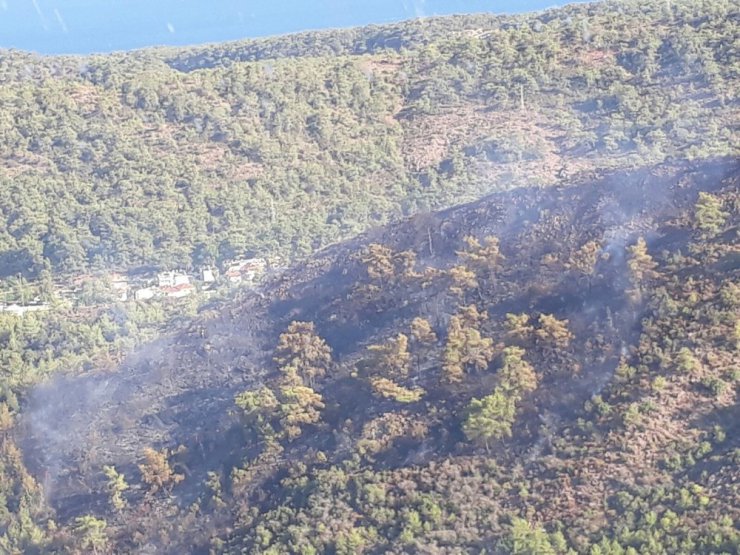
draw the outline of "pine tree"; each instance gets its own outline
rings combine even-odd
[[[533,527],[527,520],[520,518],[514,518],[512,521],[507,552],[513,555],[555,555],[555,551],[550,542],[548,535],[544,529]]]
[[[411,323],[411,335],[415,342],[419,344],[434,345],[437,341],[437,337],[433,330],[429,321],[420,317],[416,317]]]
[[[142,480],[149,485],[152,493],[167,486],[171,487],[182,481],[184,476],[173,471],[168,460],[170,455],[168,450],[157,451],[151,448],[145,448],[143,453],[144,457],[144,462],[138,465],[142,476]]]
[[[0,402],[0,432],[6,432],[12,428],[13,424],[13,417],[6,402]]]
[[[525,350],[518,347],[506,347],[503,352],[503,364],[499,373],[501,377],[501,383],[505,390],[519,394],[533,391],[538,386],[538,379],[533,367],[522,358],[525,354]]]
[[[123,492],[127,490],[130,486],[126,483],[124,475],[116,471],[115,467],[105,465],[107,466],[103,466],[103,471],[107,479],[106,488],[109,494],[111,504],[116,510],[121,511],[126,507],[126,502],[122,496]]]
[[[634,245],[628,248],[629,253],[628,264],[633,281],[639,288],[645,280],[654,279],[658,275],[656,271],[657,265],[648,252],[646,242],[641,236]]]
[[[490,338],[484,338],[477,329],[469,328],[464,331],[464,342],[465,348],[463,354],[462,361],[464,365],[469,366],[477,370],[485,370],[488,366],[494,356],[493,340]]]
[[[718,198],[711,194],[704,192],[700,192],[695,207],[695,222],[696,226],[705,236],[710,237],[717,235],[723,228],[727,219],[728,215],[722,208],[722,203]]]
[[[79,539],[79,544],[83,552],[97,554],[105,551],[108,545],[108,538],[105,531],[107,527],[106,521],[95,517],[91,515],[84,515],[75,519],[74,530]]]
[[[468,328],[478,328],[488,320],[488,314],[485,312],[480,312],[475,304],[470,304],[472,305],[460,307],[457,314],[461,317],[463,327]]]
[[[382,377],[373,377],[370,381],[374,393],[382,397],[395,400],[402,403],[412,403],[420,400],[425,393],[424,389],[418,388],[410,389],[399,385],[393,381]]]
[[[458,265],[451,268],[448,272],[451,281],[450,292],[462,299],[468,291],[477,289],[479,285],[477,279],[475,272],[474,272],[462,265]]]
[[[289,325],[287,331],[280,335],[274,358],[285,376],[286,380],[292,383],[297,379],[306,380],[311,386],[319,378],[323,377],[331,363],[331,349],[322,338],[316,334],[314,324],[310,322],[304,322],[294,321]]]
[[[394,265],[396,269],[396,275],[402,280],[409,280],[418,277],[415,271],[416,261],[416,253],[412,251],[409,250],[396,253],[393,257]]]
[[[515,314],[507,313],[506,316],[505,326],[507,330],[507,335],[512,338],[521,341],[529,341],[533,334],[534,328],[530,323],[530,317],[526,314]]]
[[[573,337],[571,333],[568,329],[568,320],[559,320],[553,315],[541,314],[538,322],[540,327],[535,331],[536,336],[539,340],[556,349],[566,349],[569,345]]]
[[[285,386],[280,388],[280,401],[281,423],[289,439],[293,439],[301,434],[301,425],[317,423],[320,419],[320,411],[325,408],[322,396],[309,387],[297,385],[299,386]]]
[[[460,317],[454,315],[450,320],[443,358],[443,374],[444,380],[450,383],[456,383],[462,381],[464,374],[464,368],[462,352],[465,344],[465,339]]]
[[[371,280],[376,280],[382,282],[392,281],[395,276],[395,270],[392,258],[392,253],[391,249],[383,245],[374,243],[369,245],[362,254],[360,258],[365,265],[368,276]]]
[[[236,406],[241,409],[243,417],[248,424],[258,426],[262,424],[266,418],[278,408],[279,404],[277,399],[271,389],[267,387],[263,387],[253,391],[246,391],[236,396],[235,401]]]
[[[466,368],[471,367],[478,370],[483,370],[487,368],[494,355],[493,340],[489,338],[483,338],[478,330],[472,327],[466,327],[462,316],[456,315],[451,318],[448,330],[448,334],[443,355],[443,374],[444,380],[450,383],[456,383],[462,381]]]
[[[480,399],[472,399],[469,405],[466,419],[463,425],[463,431],[468,439],[483,444],[488,452],[491,441],[511,436],[511,427],[514,421],[516,409],[516,397],[508,396],[500,389],[496,389],[493,393]]]
[[[469,236],[464,239],[466,246],[465,250],[456,252],[457,256],[483,280],[491,280],[496,270],[500,265],[504,258],[500,251],[500,246],[498,238],[491,236],[485,237],[482,245],[475,237]]]
[[[589,286],[591,285],[591,279],[595,272],[596,266],[601,250],[601,246],[598,241],[593,240],[587,242],[578,249],[571,257],[569,261],[566,265],[567,268],[574,270],[587,277]]]
[[[391,377],[404,377],[408,376],[411,360],[411,356],[408,350],[408,338],[405,334],[399,333],[396,337],[383,344],[369,346],[368,350],[375,353],[376,357],[374,361],[379,371]]]

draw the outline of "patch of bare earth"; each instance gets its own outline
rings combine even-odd
[[[0,166],[0,175],[10,178],[14,178],[26,172],[40,173],[42,174],[52,169],[53,165],[47,158],[28,151],[25,151],[20,154],[7,159],[2,159]]]
[[[100,97],[100,93],[96,87],[89,83],[75,83],[70,85],[67,95],[73,101],[80,111],[81,115],[89,115],[97,111],[99,107]]]
[[[516,143],[515,148],[524,152],[518,159],[511,161],[497,161],[481,160],[476,165],[476,173],[482,178],[493,181],[513,177],[520,183],[552,184],[567,176],[571,177],[584,171],[591,166],[589,162],[572,159],[561,154],[557,144],[561,131],[553,126],[536,108],[491,111],[479,106],[468,105],[440,114],[418,116],[403,124],[404,130],[403,155],[407,165],[412,171],[421,171],[428,168],[436,168],[455,151],[491,139],[507,143]]]
[[[595,69],[600,69],[612,66],[616,63],[615,52],[608,50],[594,49],[596,50],[586,50],[579,53],[574,59],[575,65],[588,67]]]

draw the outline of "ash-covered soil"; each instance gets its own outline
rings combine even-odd
[[[256,291],[246,291],[235,301],[210,310],[187,326],[133,353],[115,371],[60,377],[34,389],[28,396],[18,433],[29,467],[42,484],[61,522],[105,504],[102,465],[113,464],[127,476],[137,477],[136,465],[145,447],[187,448],[175,460],[187,479],[173,491],[185,504],[195,499],[209,470],[227,469],[239,462],[251,447],[242,443],[237,419],[232,413],[234,395],[261,382],[271,371],[271,352],[281,331],[293,320],[315,321],[319,334],[327,340],[340,363],[379,334],[424,308],[436,327],[442,328],[452,309],[439,293],[420,290],[378,311],[356,309],[351,303],[351,290],[363,270],[355,255],[368,243],[381,243],[397,250],[415,250],[419,266],[443,267],[451,262],[464,235],[497,235],[507,262],[493,303],[487,308],[491,318],[526,310],[557,313],[569,319],[577,336],[587,338],[589,328],[603,329],[608,318],[614,335],[605,339],[611,354],[605,362],[585,366],[576,381],[548,384],[539,409],[562,415],[597,391],[609,378],[623,346],[639,334],[639,313],[624,300],[628,282],[625,272],[624,247],[639,235],[645,237],[653,250],[687,242],[687,235],[671,222],[694,204],[699,191],[738,186],[740,165],[734,160],[718,160],[710,163],[671,165],[601,176],[564,188],[529,188],[489,196],[479,201],[433,214],[424,214],[363,234],[354,240],[330,247],[273,279]],[[575,283],[571,275],[549,271],[538,264],[544,255],[573,249],[592,239],[598,239],[612,255],[600,263],[598,284]],[[357,394],[357,417],[370,406]],[[346,395],[337,385],[336,397]]]

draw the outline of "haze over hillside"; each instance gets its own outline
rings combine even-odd
[[[738,547],[737,450],[738,311],[740,167],[735,159],[618,173],[565,188],[516,190],[439,213],[418,216],[333,247],[253,291],[200,315],[186,330],[147,346],[112,372],[51,381],[30,395],[18,436],[30,470],[43,479],[44,493],[64,524],[92,514],[107,519],[111,544],[121,553],[156,544],[158,552],[336,552],[341,553],[472,552],[486,548],[505,553],[591,553],[607,545],[607,552],[729,553]],[[118,494],[101,470],[112,464],[129,485]],[[162,458],[138,467],[147,448],[166,449]],[[650,518],[671,523],[653,529]]]
[[[195,47],[76,57],[1,52],[0,61],[0,553],[278,554],[484,553],[553,555],[728,554],[740,551],[740,440],[737,395],[740,373],[740,192],[737,31],[740,8],[731,0],[624,0],[514,16],[469,15]]]
[[[277,0],[247,4],[237,0],[211,0],[207,3],[196,0],[130,0],[99,3],[82,0],[67,0],[62,4],[44,0],[3,0],[0,4],[0,48],[14,48],[49,54],[88,54],[163,45],[182,45],[217,42],[316,29],[336,28],[385,23],[418,17],[480,12],[515,13],[547,8],[566,3],[547,0],[500,0],[494,3],[478,0],[377,0],[370,2],[347,0],[340,2],[308,2],[293,0]]]
[[[371,28],[298,35],[218,46],[79,58],[40,58],[14,51],[0,58],[0,207],[0,274],[34,277],[45,267],[64,274],[111,267],[121,270],[143,265],[178,267],[220,263],[245,253],[279,255],[287,261],[396,217],[474,199],[489,192],[521,186],[557,184],[580,174],[665,160],[737,153],[737,54],[728,44],[736,34],[737,6],[729,0],[598,4],[513,17],[465,16]]]

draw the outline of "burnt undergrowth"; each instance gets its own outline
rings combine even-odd
[[[300,489],[294,498],[283,487],[297,463],[316,470],[359,460],[367,471],[395,472],[453,458],[486,453],[503,466],[526,463],[538,469],[542,459],[559,452],[557,443],[575,432],[579,419],[590,418],[585,406],[596,396],[609,397],[616,370],[638,352],[652,286],[637,287],[630,273],[628,250],[641,237],[662,268],[669,268],[671,255],[688,255],[695,232],[686,224],[700,191],[722,194],[738,189],[736,160],[673,164],[608,174],[566,187],[518,189],[440,212],[418,215],[330,247],[271,280],[256,291],[245,291],[237,300],[218,307],[156,343],[139,350],[114,371],[59,378],[33,390],[27,397],[18,434],[28,464],[62,523],[88,513],[114,515],[105,505],[103,465],[115,465],[133,485],[127,499],[133,508],[146,503],[167,522],[165,506],[188,507],[209,498],[204,484],[215,471],[231,498],[230,509],[201,508],[219,522],[256,522],[242,513],[248,505],[266,513],[281,506],[303,507],[311,493]],[[304,424],[298,436],[287,439],[276,420],[272,439],[246,426],[233,401],[239,393],[273,386],[281,371],[273,357],[279,336],[294,322],[313,322],[316,334],[331,348],[332,362],[325,376],[310,385],[324,401],[320,420]],[[500,384],[504,347],[519,346],[537,372],[538,388],[521,399],[510,438],[475,448],[462,428],[471,398],[489,395]],[[423,398],[403,403],[376,393],[371,378],[383,370],[368,349],[406,333],[415,317],[425,318],[437,339],[426,351],[412,350],[408,373],[393,378],[402,388],[422,388]],[[462,380],[450,383],[444,377],[443,360],[452,320],[464,306],[475,306],[481,317],[479,332],[491,340],[492,354],[483,367],[466,368]],[[497,239],[501,257],[493,272],[478,274],[476,284],[457,288],[451,271],[458,265],[468,237]],[[171,449],[171,465],[185,477],[165,495],[150,496],[140,478],[141,452],[148,447]],[[425,432],[403,432],[378,451],[357,452],[372,423],[396,411]],[[703,265],[665,270],[666,280],[712,279],[737,270],[737,256],[730,251]],[[406,268],[377,279],[371,275],[368,248],[381,244],[393,258],[408,253]],[[554,348],[539,330],[542,314],[566,323],[572,339]],[[508,314],[527,314],[535,330],[514,339],[505,324]],[[235,485],[228,480],[235,468],[250,469],[249,486]],[[593,244],[592,265],[578,266],[578,255]],[[280,443],[279,455],[262,460],[268,443]],[[142,517],[129,515],[132,522],[118,524],[122,534]]]

